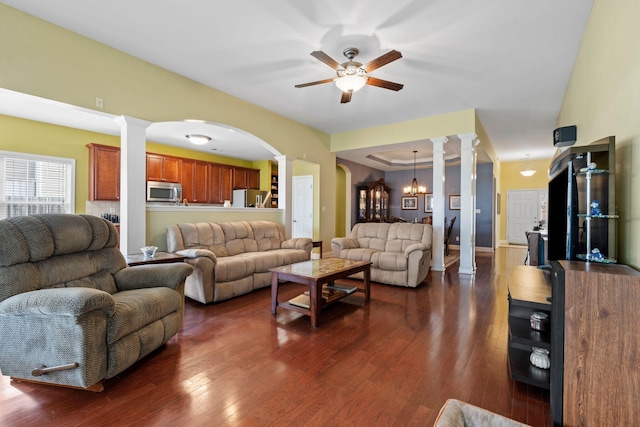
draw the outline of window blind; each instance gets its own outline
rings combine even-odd
[[[18,216],[48,213],[74,213],[75,160],[71,159],[6,152],[0,152],[0,177],[1,181],[0,196],[0,219]]]

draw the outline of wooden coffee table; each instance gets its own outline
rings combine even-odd
[[[356,261],[339,258],[325,258],[306,261],[270,269],[272,273],[272,282],[271,286],[272,294],[271,306],[272,314],[276,315],[276,308],[280,307],[305,314],[311,316],[311,324],[314,328],[318,326],[322,304],[322,289],[324,284],[332,284],[335,280],[347,277],[358,272],[364,272],[363,288],[357,288],[357,292],[365,293],[365,301],[370,301],[370,270],[371,262]],[[280,280],[285,280],[309,286],[309,309],[287,302],[278,302],[278,288]]]

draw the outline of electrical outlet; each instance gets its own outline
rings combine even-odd
[[[104,108],[104,102],[103,98],[97,97],[96,98],[96,107],[99,108]]]
[[[458,243],[460,239],[459,236],[456,236],[456,240]]]

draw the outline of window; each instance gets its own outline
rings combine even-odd
[[[48,213],[74,213],[75,193],[75,159],[70,159],[19,153],[0,151],[0,219],[25,215]]]

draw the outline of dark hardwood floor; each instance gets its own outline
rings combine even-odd
[[[275,319],[270,312],[270,289],[266,288],[232,300],[207,306],[187,300],[183,330],[163,347],[121,375],[105,382],[105,391],[96,393],[10,381],[6,376],[0,379],[0,426],[46,425],[51,426],[211,426],[215,425],[246,426],[288,425],[303,426],[431,426],[440,408],[448,398],[460,399],[534,426],[550,426],[549,394],[545,391],[509,380],[507,364],[507,273],[524,259],[524,249],[499,248],[495,254],[477,253],[477,273],[475,278],[457,275],[457,262],[443,274],[432,272],[420,287],[413,289],[372,283],[372,301],[364,306],[362,294],[353,295],[323,310],[319,329],[312,329],[306,316],[280,309]],[[286,284],[281,289],[281,297],[294,296],[304,290],[300,285]]]

